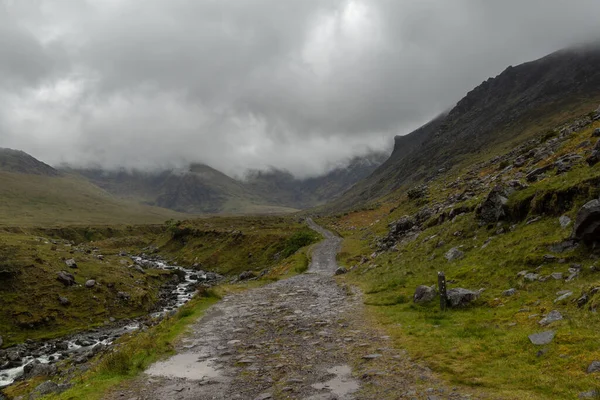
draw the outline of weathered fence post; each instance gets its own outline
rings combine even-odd
[[[447,301],[448,303],[447,297],[446,280],[444,272],[438,272],[438,286],[440,297],[440,306],[442,311],[445,311],[447,307]]]

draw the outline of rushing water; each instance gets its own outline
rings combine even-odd
[[[9,361],[4,365],[0,362],[0,388],[10,385],[16,380],[23,376],[28,365],[32,363],[51,364],[70,357],[77,363],[86,361],[93,354],[111,344],[122,335],[140,329],[141,323],[135,319],[125,324],[117,324],[117,326],[107,327],[81,333],[65,338],[40,343],[20,345],[6,349]],[[196,294],[198,282],[213,282],[221,278],[215,273],[193,270],[170,265],[160,260],[135,256],[131,258],[135,264],[144,268],[154,268],[168,270],[179,269],[185,273],[185,278],[178,283],[168,297],[165,305],[158,311],[149,315],[154,318],[158,318],[173,312],[186,303]]]

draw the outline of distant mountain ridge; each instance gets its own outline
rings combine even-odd
[[[330,205],[330,209],[346,209],[377,199],[405,185],[432,178],[441,171],[451,168],[463,158],[490,149],[496,145],[519,139],[523,140],[530,136],[555,126],[557,120],[576,116],[580,113],[589,111],[600,102],[600,45],[559,51],[543,58],[514,67],[509,67],[498,76],[487,80],[471,91],[448,113],[438,117],[408,135],[396,137],[394,150],[389,159],[374,171],[372,175],[356,184],[338,200]]]
[[[5,148],[0,148],[0,171],[18,173],[49,176],[57,176],[61,174],[50,166],[36,159],[30,155],[22,151]]]
[[[267,171],[250,171],[245,179],[237,180],[209,166],[199,163],[190,165],[188,169],[178,169],[150,172],[122,169],[113,171],[96,168],[85,169],[65,167],[63,171],[80,175],[113,195],[123,198],[136,200],[144,204],[156,206],[187,213],[239,213],[252,212],[263,207],[277,211],[308,208],[323,204],[339,196],[358,181],[372,173],[389,155],[382,152],[373,152],[363,156],[355,157],[349,161],[348,165],[340,166],[321,176],[299,180],[287,171],[274,169]]]

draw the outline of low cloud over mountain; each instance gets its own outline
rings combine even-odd
[[[600,2],[593,0],[466,1],[318,0],[140,1],[73,1],[0,2],[0,56],[4,61],[0,66],[0,146],[22,149],[54,165],[64,162],[82,166],[153,168],[201,162],[238,177],[248,169],[279,168],[301,177],[317,175],[355,154],[391,147],[393,135],[406,133],[450,107],[471,88],[510,65],[533,59],[560,48],[600,38]]]

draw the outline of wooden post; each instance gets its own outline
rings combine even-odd
[[[444,272],[438,272],[438,286],[440,297],[440,306],[442,311],[445,311],[447,307],[447,295],[446,280]]]

